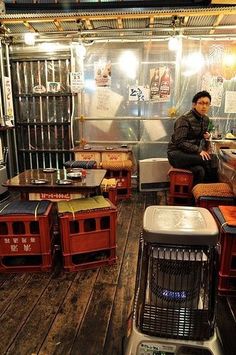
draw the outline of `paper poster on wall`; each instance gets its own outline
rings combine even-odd
[[[170,72],[170,68],[166,66],[159,66],[161,67],[156,67],[152,69],[150,69],[150,96],[151,100],[159,102],[169,102],[170,100],[171,83]]]
[[[86,107],[88,107],[88,112],[85,113],[89,117],[93,117],[97,119],[102,118],[112,118],[110,120],[95,122],[94,125],[97,125],[98,128],[104,132],[108,132],[112,123],[113,118],[114,118],[123,98],[124,97],[113,91],[109,88],[104,87],[104,88],[100,87],[94,92],[92,96],[86,97]]]
[[[41,85],[37,85],[33,87],[33,93],[39,93],[37,94],[44,93],[46,92],[46,90],[45,86]]]
[[[76,72],[72,72],[70,73],[71,83],[71,91],[72,93],[76,93],[80,92],[83,87],[84,87],[84,83],[83,76],[82,72],[78,71]]]
[[[10,117],[13,117],[13,107],[12,92],[10,78],[8,77],[4,77],[5,86],[5,90],[6,108],[6,115]]]
[[[150,140],[153,141],[159,140],[167,135],[167,133],[161,121],[157,120],[145,120],[143,121],[144,129],[144,135],[145,136],[141,137],[141,141],[145,141],[147,139],[145,138],[148,134]]]
[[[115,116],[121,102],[123,98],[122,96],[116,93],[109,88],[97,88],[92,97],[90,108],[89,116],[102,118],[106,117],[110,118],[109,117],[113,118]]]
[[[47,91],[49,92],[56,93],[60,91],[61,89],[61,83],[59,82],[47,82]]]
[[[129,89],[129,101],[149,101],[150,93],[150,89],[144,86],[130,86]]]
[[[201,89],[204,90],[208,91],[211,95],[212,100],[211,101],[211,105],[215,107],[220,107],[222,102],[223,90],[223,84],[224,80],[222,76],[214,76],[209,73],[205,74],[207,75],[203,75],[202,80],[202,85]]]
[[[96,84],[96,86],[101,87],[109,87],[111,84],[111,62],[109,62],[99,61],[94,63],[94,76]]]
[[[226,91],[225,96],[225,113],[236,113],[236,91]]]

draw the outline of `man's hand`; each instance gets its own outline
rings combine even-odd
[[[211,158],[210,154],[206,151],[202,150],[200,153],[200,157],[201,156],[203,160],[210,160]]]
[[[209,132],[205,132],[203,135],[204,139],[208,140],[209,138],[210,140],[211,134]]]

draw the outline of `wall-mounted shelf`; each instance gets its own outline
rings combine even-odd
[[[63,126],[61,125],[67,126],[71,124],[71,122],[69,121],[65,122],[47,122],[49,123],[45,122],[19,122],[18,121],[17,126]]]
[[[71,97],[72,95],[72,93],[66,93],[60,92],[62,93],[56,92],[58,93],[33,93],[17,94],[14,96],[18,98],[21,97],[27,97],[31,98],[36,97]]]

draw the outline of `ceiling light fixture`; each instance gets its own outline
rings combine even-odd
[[[180,21],[177,16],[174,16],[172,19],[171,25],[172,27],[173,33],[169,39],[168,44],[168,49],[171,51],[177,51],[179,48],[179,40],[176,36],[176,25],[179,26],[180,26]]]
[[[26,33],[25,32],[24,37],[25,44],[30,45],[34,45],[35,43],[35,38],[36,34],[34,33],[32,33],[28,32],[30,33]]]
[[[168,49],[171,51],[177,51],[179,48],[179,41],[177,37],[173,36],[172,38],[171,36],[168,42]]]

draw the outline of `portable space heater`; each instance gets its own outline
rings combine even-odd
[[[167,158],[148,158],[150,159],[139,160],[139,191],[156,191],[170,188],[169,187],[169,183],[168,172],[170,168],[170,165]]]
[[[128,323],[128,330],[125,342],[125,355],[218,355],[223,354],[215,322],[215,312],[217,281],[217,263],[218,255],[216,246],[218,239],[218,228],[210,212],[203,208],[179,206],[149,206],[144,213],[143,230],[140,242],[134,305],[132,316]]]

